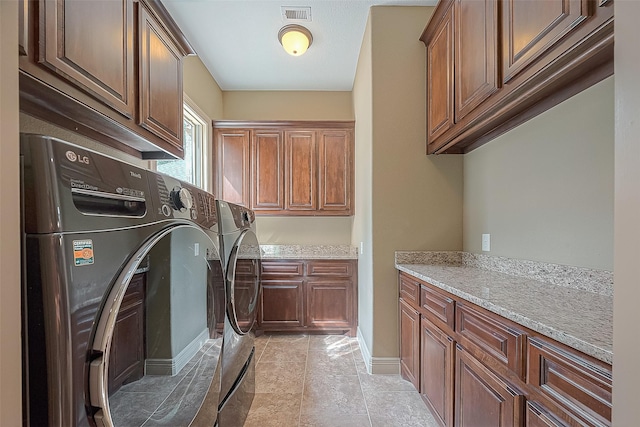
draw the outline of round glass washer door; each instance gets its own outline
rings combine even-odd
[[[213,298],[221,293],[215,287],[225,283],[217,241],[213,240],[199,227],[183,224],[166,229],[148,240],[131,258],[115,281],[99,315],[92,346],[94,357],[89,366],[89,401],[96,426],[143,426],[160,425],[176,427],[193,425],[213,425],[216,419],[219,400],[222,335],[217,329],[224,323],[224,312]]]
[[[227,298],[229,321],[237,334],[246,334],[251,330],[256,320],[260,288],[261,257],[259,244],[255,232],[246,229],[238,238],[230,254],[227,272]]]

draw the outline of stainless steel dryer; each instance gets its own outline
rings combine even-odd
[[[25,426],[164,426],[215,425],[220,394],[221,352],[224,320],[224,273],[219,247],[218,220],[213,196],[193,186],[52,138],[33,135],[21,135],[21,156],[23,175],[23,321]]]
[[[253,326],[255,322],[261,284],[260,282],[261,258],[259,245],[255,232],[255,217],[254,212],[241,206],[217,200],[217,205],[220,221],[220,234],[224,263],[226,270],[226,297],[227,305],[224,329],[224,338],[222,352],[221,402],[219,408],[219,427],[239,427],[244,424],[255,393],[255,354]]]

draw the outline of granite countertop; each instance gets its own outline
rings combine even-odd
[[[260,245],[263,259],[357,259],[357,248],[349,245],[289,245],[283,244],[281,245]]]
[[[395,266],[400,270],[412,275],[461,298],[589,355],[609,364],[613,363],[613,298],[606,291],[599,293],[574,287],[563,286],[468,265],[460,264],[439,265],[402,263],[399,259]]]

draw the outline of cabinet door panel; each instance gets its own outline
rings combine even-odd
[[[319,209],[327,211],[351,211],[351,205],[352,159],[351,148],[352,134],[346,130],[338,130],[334,131],[319,131],[319,176],[318,185]]]
[[[523,426],[522,412],[524,399],[522,393],[503,379],[499,377],[472,356],[461,346],[457,344],[456,349],[455,413],[454,417],[456,426],[467,426],[471,427],[486,426],[496,427]]]
[[[218,197],[226,201],[244,206],[249,207],[249,130],[216,130],[214,133],[216,159],[214,176],[216,180],[215,186]]]
[[[260,302],[259,319],[259,326],[266,330],[271,329],[278,329],[294,327],[302,327],[304,323],[303,312],[303,281],[290,279],[282,280],[262,280],[262,290]]]
[[[536,1],[502,0],[503,13],[502,20],[503,73],[505,83],[534,61],[548,49],[577,27],[589,16],[589,0],[554,0]]]
[[[133,0],[112,1],[108,0],[91,1],[69,0],[45,0],[40,3],[43,8],[41,19],[41,42],[39,53],[39,61],[67,80],[73,83],[126,117],[133,118],[135,108],[134,39],[133,41],[134,27]]]
[[[183,118],[182,55],[170,37],[158,22],[147,11],[144,6],[139,6],[139,31],[140,105],[139,124],[178,148],[182,148]]]
[[[421,342],[420,393],[442,425],[453,426],[453,404],[454,362],[454,343],[453,339],[423,317],[421,324]]]
[[[435,31],[435,35],[427,47],[427,108],[428,114],[427,121],[428,141],[429,145],[428,152],[432,152],[439,147],[435,146],[431,147],[433,141],[454,125],[454,89],[453,60],[454,36],[453,7],[450,7]]]
[[[459,121],[492,94],[498,90],[497,37],[497,0],[457,0],[455,4],[455,100],[455,122]]]
[[[283,151],[284,147],[282,133],[277,131],[261,130],[254,130],[252,136],[251,150],[252,168],[252,209],[257,210],[282,210],[284,207],[284,167],[283,163],[284,155]]]
[[[538,338],[529,338],[528,347],[528,357],[530,361],[528,365],[527,379],[528,383],[540,388],[545,395],[567,408],[586,425],[610,425],[612,410],[612,378],[610,369],[591,363],[579,354],[562,349]]]
[[[315,132],[311,131],[292,131],[286,133],[286,198],[285,209],[290,210],[317,210],[316,187],[316,145]]]
[[[418,391],[420,388],[419,380],[420,370],[420,315],[418,311],[413,308],[402,299],[400,299],[400,357],[401,373],[402,377],[411,382]]]
[[[322,281],[311,281],[307,282],[306,291],[306,302],[307,318],[306,325],[311,328],[350,328],[353,316],[352,310],[354,294],[352,288],[352,284],[350,280],[324,280]]]

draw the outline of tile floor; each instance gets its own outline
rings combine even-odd
[[[256,338],[256,395],[244,427],[378,427],[429,427],[437,425],[431,414],[411,384],[396,375],[372,375],[368,374],[356,339],[337,335],[313,335],[309,336],[295,335],[266,335]]]

